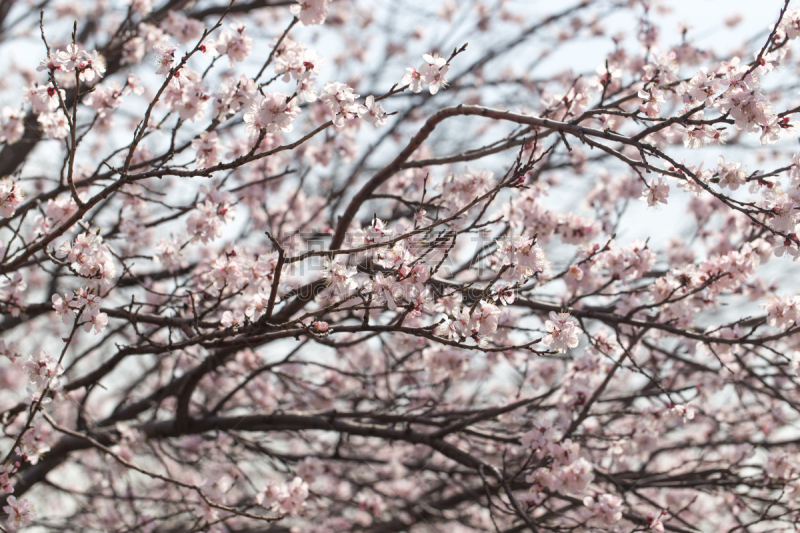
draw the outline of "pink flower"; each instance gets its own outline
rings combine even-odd
[[[165,32],[175,37],[179,43],[187,43],[191,41],[197,41],[203,34],[204,25],[201,21],[187,17],[182,12],[169,10],[165,19],[160,25]]]
[[[417,69],[408,67],[400,83],[404,85],[408,85],[412,92],[418,93],[422,91],[423,83],[429,85],[429,90],[431,94],[436,94],[440,88],[445,87],[447,83],[446,76],[449,69],[446,59],[435,53],[423,55],[424,63]]]
[[[334,116],[333,123],[335,127],[340,128],[344,126],[346,122],[366,114],[370,111],[364,106],[355,102],[359,95],[354,93],[352,88],[348,85],[338,82],[327,82],[323,88],[324,92],[319,98],[329,109]]]
[[[496,331],[499,321],[499,317],[500,311],[498,307],[493,304],[483,301],[481,301],[476,312],[472,314],[470,322],[472,330],[482,337],[490,335]]]
[[[265,314],[267,307],[271,290],[269,287],[262,285],[259,288],[257,293],[251,296],[251,298],[245,309],[245,316],[251,320],[256,321]]]
[[[233,312],[226,310],[223,314],[220,322],[223,327],[236,329],[244,325],[245,315],[239,311]]]
[[[609,526],[621,520],[622,516],[622,499],[617,496],[609,494],[603,494],[596,498],[586,497],[583,501],[584,505],[590,513],[592,523],[602,526]]]
[[[422,83],[422,76],[420,72],[413,68],[407,66],[406,72],[401,79],[400,83],[404,85],[409,85],[410,90],[415,93],[421,92],[423,86]]]
[[[709,107],[713,106],[714,102],[714,98],[720,89],[718,80],[714,74],[709,75],[707,67],[703,67],[690,79],[685,96],[685,101],[693,106],[702,103]]]
[[[104,60],[95,49],[89,54],[83,51],[82,62],[79,67],[81,70],[80,77],[81,81],[90,82],[97,78],[102,78],[106,70]]]
[[[559,351],[565,350],[577,347],[579,343],[577,327],[577,322],[569,313],[563,312],[559,314],[552,311],[549,314],[550,320],[546,321],[545,326],[548,334],[543,337],[542,341],[553,349]]]
[[[66,115],[60,110],[53,112],[44,112],[39,114],[38,121],[46,135],[52,139],[65,139],[69,133],[69,124]]]
[[[206,102],[211,98],[200,74],[188,68],[183,68],[174,75],[163,94],[164,103],[178,113],[179,117],[184,120],[196,121],[202,119],[205,115]]]
[[[8,144],[14,144],[20,140],[24,133],[24,126],[23,121],[24,115],[8,106],[4,106],[2,114],[4,120],[0,125],[0,142],[4,142]]]
[[[192,141],[191,146],[197,151],[196,160],[196,164],[198,168],[205,168],[213,166],[221,161],[220,149],[222,147],[219,141],[217,133],[213,132],[203,132],[199,134],[198,138]]]
[[[74,70],[83,60],[83,54],[79,47],[74,42],[67,45],[66,50],[62,51],[58,51],[54,54],[58,63],[59,63],[63,70],[70,72]]]
[[[31,503],[26,499],[18,500],[12,495],[7,497],[7,505],[3,507],[3,511],[8,514],[8,524],[11,528],[16,529],[29,525],[35,517],[35,511]]]
[[[7,341],[0,338],[0,354],[10,358],[17,358],[20,354],[20,348],[19,344],[15,341]]]
[[[354,278],[356,272],[356,268],[347,266],[335,260],[327,257],[323,259],[323,269],[321,273],[321,278],[325,280],[328,286],[322,294],[326,298],[332,296],[340,298],[345,298],[358,288],[358,284]]]
[[[665,420],[680,418],[685,422],[693,420],[695,415],[695,410],[693,406],[689,404],[681,405],[683,404],[676,404],[668,407],[663,416]]]
[[[665,510],[656,515],[652,512],[648,512],[647,517],[648,529],[653,531],[657,533],[665,533],[665,528],[662,519],[669,513]]]
[[[307,457],[298,461],[296,469],[297,476],[309,483],[313,483],[317,479],[325,474],[325,464],[319,459],[315,457]]]
[[[19,185],[7,178],[5,179],[0,179],[0,217],[7,218],[12,217],[16,209],[21,203],[24,197],[24,195]]]
[[[550,419],[545,418],[541,421],[534,422],[534,428],[521,436],[520,441],[522,446],[536,452],[539,457],[543,457],[545,453],[557,440],[556,432]]]
[[[57,314],[65,324],[67,323],[76,316],[76,312],[70,304],[74,296],[72,292],[66,292],[63,298],[57,294],[52,295],[53,306]]]
[[[437,93],[440,87],[446,87],[446,80],[445,76],[449,70],[449,66],[444,58],[435,53],[433,54],[424,54],[423,58],[425,62],[419,69],[422,82],[429,84],[429,90],[432,95]]]
[[[639,110],[648,117],[653,118],[659,117],[661,109],[659,104],[666,101],[661,90],[654,86],[647,90],[640,90],[637,95],[637,96],[645,101],[640,105]]]
[[[744,185],[746,182],[746,173],[742,166],[742,162],[729,163],[725,163],[724,157],[720,155],[718,158],[718,164],[716,168],[719,180],[719,185],[722,189],[726,187],[732,190],[737,190],[740,185]]]
[[[62,89],[56,90],[52,84],[40,86],[35,89],[35,95],[31,96],[30,100],[34,107],[34,110],[38,112],[50,112],[55,110],[60,106],[59,93],[62,101],[66,96],[65,91]]]
[[[156,73],[162,75],[167,74],[174,68],[178,66],[179,62],[177,55],[178,46],[169,39],[165,38],[158,44],[154,48],[157,53],[155,64],[159,67]]]
[[[308,483],[299,477],[295,477],[290,483],[282,483],[270,482],[261,494],[260,492],[256,499],[259,504],[283,514],[288,514],[294,516],[300,513],[306,506],[306,500],[309,495],[309,490]]]
[[[174,241],[163,238],[156,246],[157,254],[153,258],[165,268],[172,272],[176,271],[186,264],[185,260],[182,258],[180,245]]]
[[[223,225],[232,221],[236,213],[235,208],[226,202],[216,205],[210,200],[205,200],[204,202],[197,204],[196,208],[190,215],[187,220],[187,229],[193,240],[199,240],[205,243],[212,241],[222,236],[222,231]]]
[[[0,468],[0,490],[7,494],[13,494],[14,489],[10,482],[9,476],[14,474],[17,470],[17,466],[19,463],[15,464],[9,463],[4,463]]]
[[[84,313],[83,317],[85,321],[83,325],[85,333],[93,329],[95,336],[103,332],[108,322],[107,314],[103,313],[96,309],[92,309],[88,314]]]
[[[366,98],[364,109],[359,108],[360,113],[360,117],[378,127],[384,126],[387,121],[387,116],[384,110],[375,100],[374,96],[371,95]]]
[[[30,355],[24,366],[25,371],[31,384],[35,384],[39,390],[43,390],[49,384],[50,390],[55,390],[59,388],[59,379],[64,369],[53,359],[43,351],[40,351]]]
[[[390,310],[394,311],[398,308],[397,300],[400,296],[400,288],[393,276],[385,276],[379,271],[372,280],[368,281],[365,285],[366,290],[373,293],[374,297],[374,302],[378,305],[386,304]]]
[[[122,91],[116,87],[107,87],[99,84],[90,95],[86,98],[85,103],[89,105],[97,111],[99,122],[104,129],[110,129],[113,125],[113,112],[121,105],[123,101],[121,97]]]
[[[79,234],[72,245],[69,241],[64,242],[56,252],[56,256],[60,258],[66,258],[67,262],[83,276],[99,279],[107,286],[116,274],[116,265],[110,251],[103,241],[102,237],[95,232]]]
[[[290,12],[299,19],[300,23],[305,26],[314,25],[320,25],[324,23],[328,15],[330,0],[299,0],[297,4],[290,6]]]
[[[291,122],[299,114],[299,108],[295,99],[284,93],[269,93],[253,101],[250,111],[244,115],[244,120],[247,125],[246,132],[249,138],[254,139],[258,137],[261,130],[265,130],[267,134],[272,134],[280,131],[287,132],[291,131],[293,127]]]
[[[579,457],[577,460],[557,471],[557,476],[555,485],[555,489],[562,494],[577,493],[581,493],[591,482],[594,478],[592,464],[583,457]]]
[[[667,199],[669,195],[669,185],[664,178],[659,177],[657,180],[652,180],[647,189],[642,192],[642,196],[647,202],[649,207],[655,206],[659,203],[667,204]]]
[[[253,47],[253,39],[246,34],[246,28],[244,24],[231,24],[232,32],[227,30],[222,32],[214,46],[217,52],[221,55],[227,54],[229,58],[229,64],[232,68],[236,63],[240,63],[246,59],[252,51]],[[211,42],[206,45],[211,47]]]
[[[359,508],[363,511],[369,511],[374,516],[379,516],[385,507],[383,499],[379,494],[367,494],[363,492],[356,497],[355,501],[359,504]]]
[[[151,12],[152,8],[152,0],[130,0],[131,10],[138,15],[143,18]]]
[[[451,321],[449,317],[446,316],[441,319],[435,330],[435,335],[457,342],[462,338],[461,329],[458,322]]]
[[[523,281],[535,275],[544,273],[548,265],[545,252],[539,246],[535,245],[531,237],[523,235],[511,235],[497,240],[497,252],[502,259],[502,264],[511,267],[508,271],[509,275],[518,281]]]
[[[779,27],[780,32],[788,39],[796,39],[800,33],[800,9],[788,9],[786,12],[780,22]],[[780,39],[780,34],[778,36]]]
[[[779,328],[783,331],[795,324],[800,320],[800,297],[794,297],[773,295],[769,298],[766,303],[759,305],[766,310],[768,324],[773,327]]]
[[[36,68],[37,72],[61,70],[61,65],[57,58],[57,55],[53,54],[51,57],[41,60],[40,65]]]

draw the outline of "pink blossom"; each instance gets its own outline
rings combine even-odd
[[[84,331],[88,332],[93,330],[94,334],[97,335],[103,332],[108,322],[108,318],[106,314],[94,309],[89,312],[88,315],[84,313],[83,317],[85,321],[84,324]]]
[[[15,464],[8,462],[0,466],[0,489],[6,494],[12,494],[14,491],[14,487],[11,485],[9,477],[17,471],[19,463]]]
[[[544,273],[548,265],[545,253],[540,247],[534,244],[535,241],[530,236],[520,235],[512,235],[503,238],[497,241],[497,247],[498,253],[502,258],[502,264],[512,268],[509,269],[509,275],[518,281],[523,281],[533,276]]]
[[[797,323],[800,318],[800,298],[796,296],[794,297],[773,295],[769,297],[767,301],[759,305],[767,311],[767,320],[770,326],[784,330]]]
[[[609,526],[621,520],[622,516],[622,498],[611,494],[603,494],[596,498],[586,497],[583,501],[584,505],[590,513],[592,522],[600,526]]]
[[[197,204],[196,208],[190,215],[187,220],[187,230],[194,240],[199,240],[206,243],[222,236],[222,232],[223,226],[233,220],[236,212],[235,208],[226,202],[216,205],[210,200],[206,200],[201,203]]]
[[[43,113],[55,111],[60,106],[59,93],[62,101],[67,97],[63,89],[56,90],[51,83],[47,85],[35,87],[30,96],[30,100],[33,105],[35,111]]]
[[[206,168],[215,165],[221,161],[221,157],[220,153],[221,145],[218,138],[217,133],[213,132],[203,132],[199,134],[198,138],[192,141],[192,147],[197,150],[196,163],[198,168]]]
[[[346,122],[358,117],[366,114],[370,111],[364,106],[355,102],[359,95],[354,93],[352,87],[342,83],[336,82],[327,82],[324,87],[324,92],[319,98],[328,108],[334,116],[333,121],[334,126],[338,128],[344,127]]]
[[[669,195],[669,186],[664,178],[659,177],[657,180],[653,180],[645,191],[643,191],[642,196],[647,202],[649,207],[655,206],[659,203],[667,204],[667,199]]]
[[[179,245],[174,241],[164,238],[155,246],[158,253],[153,258],[170,271],[176,271],[187,264],[182,257]]]
[[[52,139],[65,139],[69,133],[69,124],[66,116],[60,109],[55,112],[43,112],[38,115],[38,121],[46,135]]]
[[[568,313],[563,312],[558,314],[552,311],[549,314],[550,319],[544,323],[548,334],[543,337],[542,341],[551,348],[557,351],[565,351],[569,349],[577,347],[579,343],[577,325],[577,321]]]
[[[166,18],[161,24],[162,28],[169,34],[175,37],[179,43],[186,43],[200,39],[203,34],[204,25],[201,21],[188,17],[181,12],[171,10],[167,12]]]
[[[719,156],[718,160],[717,171],[719,179],[719,186],[722,188],[728,187],[732,190],[737,190],[740,185],[744,185],[746,182],[746,173],[742,166],[742,162],[730,163],[725,163],[723,156]]]
[[[251,37],[247,35],[245,24],[231,24],[230,26],[233,31],[226,30],[221,33],[215,45],[217,52],[221,55],[228,55],[230,67],[233,67],[236,63],[240,63],[246,59],[251,53],[253,48],[253,41]]]
[[[21,203],[24,198],[24,194],[21,189],[20,186],[9,179],[0,179],[0,217],[7,218],[13,216],[16,209]]]
[[[16,111],[8,106],[4,106],[2,112],[3,121],[0,124],[0,142],[4,142],[8,144],[14,144],[22,138],[24,131],[23,119],[24,115],[18,111]]]
[[[269,93],[265,96],[260,97],[253,101],[249,112],[244,115],[244,120],[247,124],[246,133],[252,139],[258,137],[260,131],[264,130],[268,135],[281,131],[287,132],[293,130],[292,122],[300,112],[296,100],[285,93]]]
[[[297,4],[293,4],[290,8],[291,13],[297,17],[302,25],[308,26],[311,25],[320,25],[324,23],[328,15],[330,0],[299,0]]]
[[[38,352],[30,355],[24,367],[29,379],[30,383],[35,384],[37,388],[41,390],[47,387],[54,390],[59,388],[59,379],[64,370],[59,364],[43,351]]]
[[[665,533],[665,528],[662,519],[668,515],[667,511],[663,511],[657,515],[652,512],[648,512],[647,517],[648,529],[653,531],[657,533]]]
[[[309,495],[308,483],[299,477],[295,477],[290,483],[282,483],[270,482],[263,492],[259,493],[257,500],[259,504],[265,507],[276,511],[282,514],[286,514],[294,516],[299,514],[306,508],[306,500]]]
[[[325,464],[320,459],[313,457],[308,457],[298,461],[296,469],[297,476],[301,478],[308,483],[312,483],[316,480],[324,475],[325,471]]]
[[[365,106],[366,111],[362,111],[360,116],[377,127],[380,127],[386,124],[387,118],[386,112],[383,109],[375,100],[374,96],[371,95],[366,97]]]
[[[364,289],[373,294],[375,304],[380,305],[386,304],[389,310],[395,311],[398,306],[397,301],[400,297],[401,289],[393,276],[386,276],[382,273],[378,272],[375,277],[366,283]]]
[[[169,73],[170,71],[178,66],[179,62],[177,55],[178,49],[177,45],[168,39],[164,39],[154,47],[157,52],[155,63],[158,68],[156,74],[164,75]]]
[[[796,39],[800,33],[800,10],[796,9],[788,9],[781,20],[779,26],[780,33],[784,35],[788,39]]]
[[[638,97],[644,100],[643,104],[638,108],[642,113],[651,118],[659,117],[661,109],[659,104],[666,101],[662,92],[657,87],[653,87],[647,91],[643,90],[638,92]]]
[[[35,510],[30,502],[26,499],[18,500],[12,495],[7,497],[7,505],[3,507],[3,511],[8,514],[8,526],[13,529],[17,529],[29,525],[35,517]]]
[[[323,268],[321,276],[326,282],[328,286],[323,293],[326,297],[331,296],[342,298],[346,297],[358,288],[358,282],[354,278],[356,271],[356,267],[348,267],[339,262],[326,257],[323,261]]]
[[[56,252],[56,257],[63,258],[83,276],[99,279],[106,285],[116,276],[116,265],[110,251],[97,232],[79,234],[72,243],[66,240]]]
[[[420,72],[413,68],[407,66],[406,72],[401,79],[400,83],[404,85],[409,85],[410,90],[415,93],[421,92],[423,86],[422,75]]]
[[[555,490],[563,494],[578,494],[584,491],[594,478],[592,463],[581,457],[556,472]]]
[[[431,54],[424,54],[422,59],[426,62],[420,67],[419,71],[422,82],[429,85],[429,90],[432,95],[436,94],[440,88],[446,86],[446,75],[449,69],[449,66],[444,58],[435,53]]]
[[[229,311],[225,311],[222,316],[220,322],[223,327],[236,329],[244,325],[245,315],[238,311],[234,312]]]
[[[523,434],[520,439],[521,445],[526,448],[528,448],[537,453],[541,458],[545,453],[556,441],[556,431],[552,426],[552,422],[548,419],[543,420],[535,422],[533,429]]]

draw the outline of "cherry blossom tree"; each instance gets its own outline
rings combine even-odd
[[[689,26],[668,27],[666,6],[642,0],[527,3],[506,1],[374,2],[363,0],[140,0],[85,3],[57,0],[42,3],[0,2],[0,41],[7,64],[0,129],[0,422],[0,503],[3,531],[414,532],[769,532],[800,529],[800,301],[794,266],[800,259],[800,153],[797,149],[799,7],[787,0],[760,2],[773,21],[730,50],[703,48]],[[550,60],[568,48],[603,54],[589,70]],[[714,32],[740,32],[741,18],[723,12]]]

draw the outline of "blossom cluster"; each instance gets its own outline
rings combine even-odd
[[[68,73],[75,72],[79,83],[92,83],[104,76],[106,69],[104,60],[96,50],[89,52],[72,42],[63,50],[53,50],[46,59],[42,60],[37,70],[48,72],[52,81],[44,86],[33,82],[24,93],[25,102],[30,102],[33,110],[38,116],[38,122],[45,133],[51,138],[64,139],[69,132],[69,120],[64,109],[66,96],[65,89],[59,87],[69,87],[76,84],[74,77],[70,80],[62,75]],[[3,125],[3,130],[10,130],[6,134],[6,142],[13,143],[18,141],[22,134],[16,113],[11,110],[3,112],[7,117],[7,122]],[[63,83],[56,85],[59,77]]]
[[[446,59],[435,53],[422,55],[424,62],[416,69],[411,67],[407,67],[406,72],[402,78],[401,83],[408,86],[412,92],[418,93],[422,91],[423,85],[427,85],[431,95],[436,94],[439,90],[447,85],[446,75],[449,70],[449,64]]]
[[[578,323],[568,312],[556,313],[552,310],[549,314],[550,320],[545,322],[545,326],[548,333],[543,337],[542,341],[551,348],[557,351],[563,351],[577,347],[579,343],[578,334]]]
[[[405,9],[368,2],[315,0],[159,7],[150,0],[84,6],[64,1],[53,7],[57,16],[79,19],[74,37],[19,9],[19,35],[41,35],[51,52],[41,65],[10,64],[8,86],[25,88],[25,106],[3,108],[0,137],[0,406],[8,459],[0,467],[5,529],[38,525],[96,531],[247,530],[266,520],[288,531],[516,531],[533,522],[543,531],[726,530],[795,530],[800,456],[790,435],[800,421],[800,302],[789,271],[800,261],[800,154],[785,141],[795,135],[796,40],[800,33],[800,10],[786,8],[765,40],[749,42],[727,59],[699,47],[689,26],[672,35],[658,22],[666,7],[639,2],[616,3],[613,10],[632,15],[636,29],[615,34],[602,2],[588,1],[531,21],[522,3],[443,0],[399,37],[385,34],[386,21],[404,26]],[[558,60],[564,45],[606,39],[614,46],[586,50],[592,64],[578,72]],[[442,22],[481,37],[478,55],[464,46],[443,57]],[[666,205],[686,212],[662,227],[651,227],[652,209]],[[31,488],[48,508],[41,525],[24,493]],[[107,43],[108,66],[78,43]],[[546,76],[544,60],[568,67]]]
[[[308,483],[299,477],[295,477],[289,483],[282,483],[273,481],[268,484],[263,491],[258,494],[257,501],[260,505],[278,512],[282,514],[296,515],[302,512],[306,506],[306,501],[309,496],[309,490]]]
[[[107,286],[116,275],[116,266],[113,256],[101,236],[96,232],[85,232],[77,236],[73,242],[65,241],[57,250],[55,255],[59,258],[64,258],[69,266],[75,270],[82,277],[98,279]]]
[[[0,217],[7,218],[13,216],[16,209],[22,202],[24,198],[24,194],[18,184],[7,178],[0,180]]]
[[[56,313],[62,320],[66,324],[77,318],[79,310],[80,312],[80,318],[83,322],[83,326],[86,333],[93,329],[95,334],[101,333],[105,328],[108,321],[108,317],[106,313],[100,311],[99,306],[103,299],[95,294],[90,286],[86,288],[81,288],[75,293],[68,291],[62,295],[56,294],[52,295],[52,304]]]

